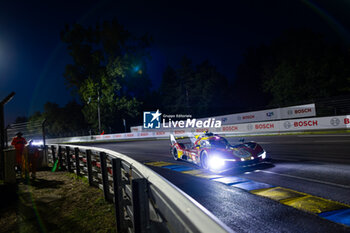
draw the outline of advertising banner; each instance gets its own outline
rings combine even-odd
[[[314,130],[344,129],[350,128],[350,116],[331,116],[333,117],[309,118],[305,118],[285,120],[278,121],[260,122],[249,123],[232,125],[226,125],[221,127],[221,133],[233,134],[248,133],[275,132],[286,132]]]
[[[349,122],[350,116],[331,116],[333,117],[312,118],[308,118],[292,120],[285,120],[280,122],[280,131],[296,131],[311,130],[332,129],[339,129],[350,128],[350,126]]]
[[[302,105],[280,108],[270,109],[258,111],[226,115],[211,117],[217,120],[221,120],[222,125],[226,125],[244,123],[252,122],[267,121],[285,119],[308,117],[316,116],[315,104],[305,104],[307,105]]]
[[[280,119],[280,114],[279,109],[269,109],[267,110],[250,112],[235,114],[211,117],[221,121],[224,126],[225,125],[242,123],[253,122],[261,121],[276,120]]]
[[[316,116],[316,111],[315,104],[308,104],[306,105],[292,106],[290,107],[280,108],[280,115],[281,119],[286,119],[299,118]]]
[[[228,135],[243,134],[249,135],[250,134],[269,133],[303,132],[301,131],[318,130],[345,129],[350,129],[350,115],[346,115],[342,116],[336,116],[316,118],[304,118],[275,121],[256,122],[239,124],[223,125],[222,127],[214,129],[209,129],[209,131],[220,134]],[[143,132],[135,133],[98,135],[78,137],[67,138],[47,139],[47,143],[57,143],[78,142],[87,141],[110,140],[142,138],[162,138],[169,137],[170,132],[171,133],[178,137],[187,136],[189,133],[200,134],[209,128],[199,128],[195,129],[172,129],[168,131]]]
[[[184,130],[187,132],[203,132],[202,128],[210,128],[209,132],[210,131],[217,131],[220,127],[213,127],[215,122],[220,122],[221,126],[228,125],[247,123],[270,121],[275,121],[285,119],[301,118],[308,117],[312,117],[316,116],[316,111],[315,105],[314,103],[310,104],[271,109],[241,113],[225,115],[216,116],[205,118],[196,119],[194,118],[187,119],[191,123],[190,127],[185,127],[186,129],[183,127],[180,127],[175,118],[169,118],[170,115],[164,114],[165,118],[163,116],[163,124],[159,123],[155,124],[153,128],[145,128],[142,126],[135,126],[130,128],[132,133],[141,132],[155,132],[159,130],[162,131],[171,132],[177,130]],[[148,120],[153,120],[152,115],[158,114],[156,119],[161,123],[161,117],[160,119],[161,114],[158,109],[157,112],[144,112],[149,114],[150,116]],[[208,125],[199,126],[194,123],[197,121],[202,121],[208,123]],[[228,130],[228,128],[224,128],[224,131]],[[189,122],[185,121],[183,122],[187,124]],[[148,122],[148,124],[153,125]]]
[[[130,131],[133,132],[141,132],[142,130],[142,126],[133,126],[135,127],[130,127]]]

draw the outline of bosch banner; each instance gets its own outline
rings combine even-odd
[[[271,109],[259,111],[250,112],[234,114],[218,116],[210,117],[221,121],[222,125],[226,125],[243,123],[254,122],[267,121],[285,119],[301,118],[306,117],[311,117],[316,116],[315,104],[307,104],[305,105],[301,105],[288,107]]]
[[[306,104],[308,105],[304,105],[294,106],[290,107],[280,108],[280,119],[286,119],[299,118],[316,116],[316,113],[315,104]]]

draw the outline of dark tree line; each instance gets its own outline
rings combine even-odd
[[[146,99],[150,94],[151,82],[147,75],[146,60],[148,57],[148,53],[147,49],[151,42],[151,38],[147,35],[137,37],[128,32],[115,18],[110,22],[106,22],[99,23],[92,27],[83,27],[82,25],[76,24],[71,27],[67,26],[61,33],[61,39],[67,46],[69,53],[73,59],[73,64],[67,64],[64,76],[68,85],[76,96],[78,96],[82,105],[82,109],[86,122],[94,129],[98,128],[97,110],[100,105],[102,129],[112,128],[114,132],[123,130],[123,119],[127,119],[129,123],[133,122],[139,114]]]
[[[87,27],[78,24],[66,27],[61,34],[61,39],[66,45],[73,62],[67,65],[64,75],[67,84],[74,96],[78,97],[78,103],[72,102],[61,108],[55,103],[46,103],[43,113],[37,113],[30,117],[31,120],[46,117],[49,123],[49,131],[52,135],[84,129],[92,129],[97,133],[97,107],[100,106],[102,129],[108,132],[120,132],[124,131],[123,120],[125,118],[128,126],[141,124],[143,111],[160,109],[163,113],[174,114],[178,113],[191,114],[195,117],[201,117],[232,113],[247,110],[253,110],[263,107],[282,106],[305,103],[320,98],[330,97],[350,93],[350,54],[348,50],[329,41],[321,35],[305,29],[288,30],[269,44],[247,49],[233,79],[229,79],[219,72],[216,67],[207,60],[195,65],[188,57],[184,56],[176,67],[168,66],[163,74],[159,90],[152,89],[151,81],[147,74],[146,60],[150,59],[149,50],[153,40],[147,35],[136,37],[129,32],[115,20]]]
[[[159,92],[161,103],[161,108],[164,112],[174,114],[179,113],[190,114],[196,117],[206,116],[215,114],[219,114],[225,111],[229,103],[230,89],[230,84],[226,77],[222,74],[207,60],[197,65],[193,65],[190,59],[184,56],[180,62],[180,67],[176,70],[170,66],[167,67],[163,74],[162,81]]]
[[[44,105],[44,109],[42,113],[38,112],[34,113],[30,118],[29,116],[29,122],[43,122],[46,118],[46,132],[49,137],[53,137],[72,136],[76,134],[80,135],[88,133],[89,127],[84,118],[82,111],[82,106],[74,101],[68,103],[63,107],[61,107],[55,103],[48,102]]]
[[[254,107],[254,101],[258,105],[263,106],[267,104],[274,106],[284,106],[314,101],[318,99],[350,94],[349,86],[350,82],[350,54],[348,48],[344,48],[327,40],[321,35],[305,29],[292,29],[285,32],[279,37],[272,41],[270,45],[265,45],[255,48],[247,49],[243,63],[238,67],[236,85],[236,93],[246,100],[251,101],[247,104]]]

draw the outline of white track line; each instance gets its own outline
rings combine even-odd
[[[350,143],[350,140],[317,140],[312,142],[317,143],[335,143],[333,142],[342,143]]]
[[[274,142],[267,142],[259,141],[259,144],[300,144],[317,143],[350,143],[350,139],[346,140],[322,140],[306,141],[308,142],[302,141],[288,141],[278,142],[280,141]]]
[[[344,185],[328,182],[314,179],[301,177],[285,174],[278,173],[274,172],[261,170],[261,172],[267,173],[274,174],[287,177],[299,179],[308,181],[313,182],[315,182],[328,185],[336,186],[338,187],[350,189],[350,186],[346,185]]]
[[[335,134],[333,135],[297,135],[297,137],[350,137],[350,134],[346,135],[339,135]]]

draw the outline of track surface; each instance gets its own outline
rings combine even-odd
[[[293,136],[266,136],[245,138],[246,142],[252,140],[261,144],[267,152],[271,162],[257,167],[238,169],[228,174],[252,180],[295,190],[350,205],[350,135],[295,135]],[[209,180],[157,167],[151,167],[156,171],[199,202],[235,231],[242,232],[350,232],[350,228],[329,221],[312,214],[304,212],[263,197],[255,195],[240,189]],[[169,152],[169,143],[166,139],[158,141],[142,141],[99,144],[89,144],[93,146],[111,149],[127,155],[141,162],[160,161],[170,162],[192,167],[190,163],[174,161]],[[228,138],[231,144],[238,143],[238,138]]]

